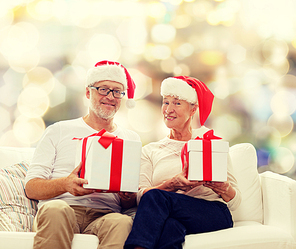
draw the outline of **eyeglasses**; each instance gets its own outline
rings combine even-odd
[[[110,89],[105,87],[101,87],[89,86],[89,88],[96,89],[100,95],[107,96],[111,91],[114,98],[116,98],[120,99],[124,97],[125,93],[120,90],[114,89]]]

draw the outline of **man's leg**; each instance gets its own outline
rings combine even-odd
[[[74,235],[76,223],[76,219],[74,211],[67,203],[61,200],[54,200],[46,203],[39,209],[35,218],[34,221],[33,229],[36,233],[34,240],[34,244],[33,249],[71,249],[71,245]]]
[[[94,221],[89,225],[84,233],[89,233],[90,230],[92,234],[98,235],[99,240],[99,244],[98,249],[116,249],[123,248],[125,241],[131,230],[132,224],[132,217],[118,213],[110,213],[101,217]]]

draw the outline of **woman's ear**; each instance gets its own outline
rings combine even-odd
[[[196,113],[198,106],[197,104],[194,104],[191,110],[191,116],[192,116]]]

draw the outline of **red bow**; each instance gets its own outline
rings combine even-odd
[[[110,133],[105,133],[107,132],[103,129],[104,131],[99,140],[98,141],[106,150],[114,140],[115,139],[118,137]]]
[[[95,133],[86,137],[82,138],[74,138],[71,140],[82,140],[90,137],[97,136],[102,136],[106,131],[107,130],[103,129],[101,130],[97,133]]]
[[[214,130],[211,130],[207,131],[207,132],[203,134],[203,138],[201,138],[197,136],[195,139],[196,140],[201,140],[203,139],[208,140],[217,139],[221,139],[223,138],[214,135]]]

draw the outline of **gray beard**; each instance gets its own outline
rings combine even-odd
[[[90,108],[96,115],[97,116],[105,120],[108,120],[114,118],[115,115],[117,111],[117,109],[115,109],[112,111],[104,110],[98,105],[93,105],[91,102],[90,107]]]
[[[98,115],[97,116],[105,120],[108,120],[114,118],[116,112],[115,108],[113,111],[105,111],[101,109],[99,109],[94,112]]]

